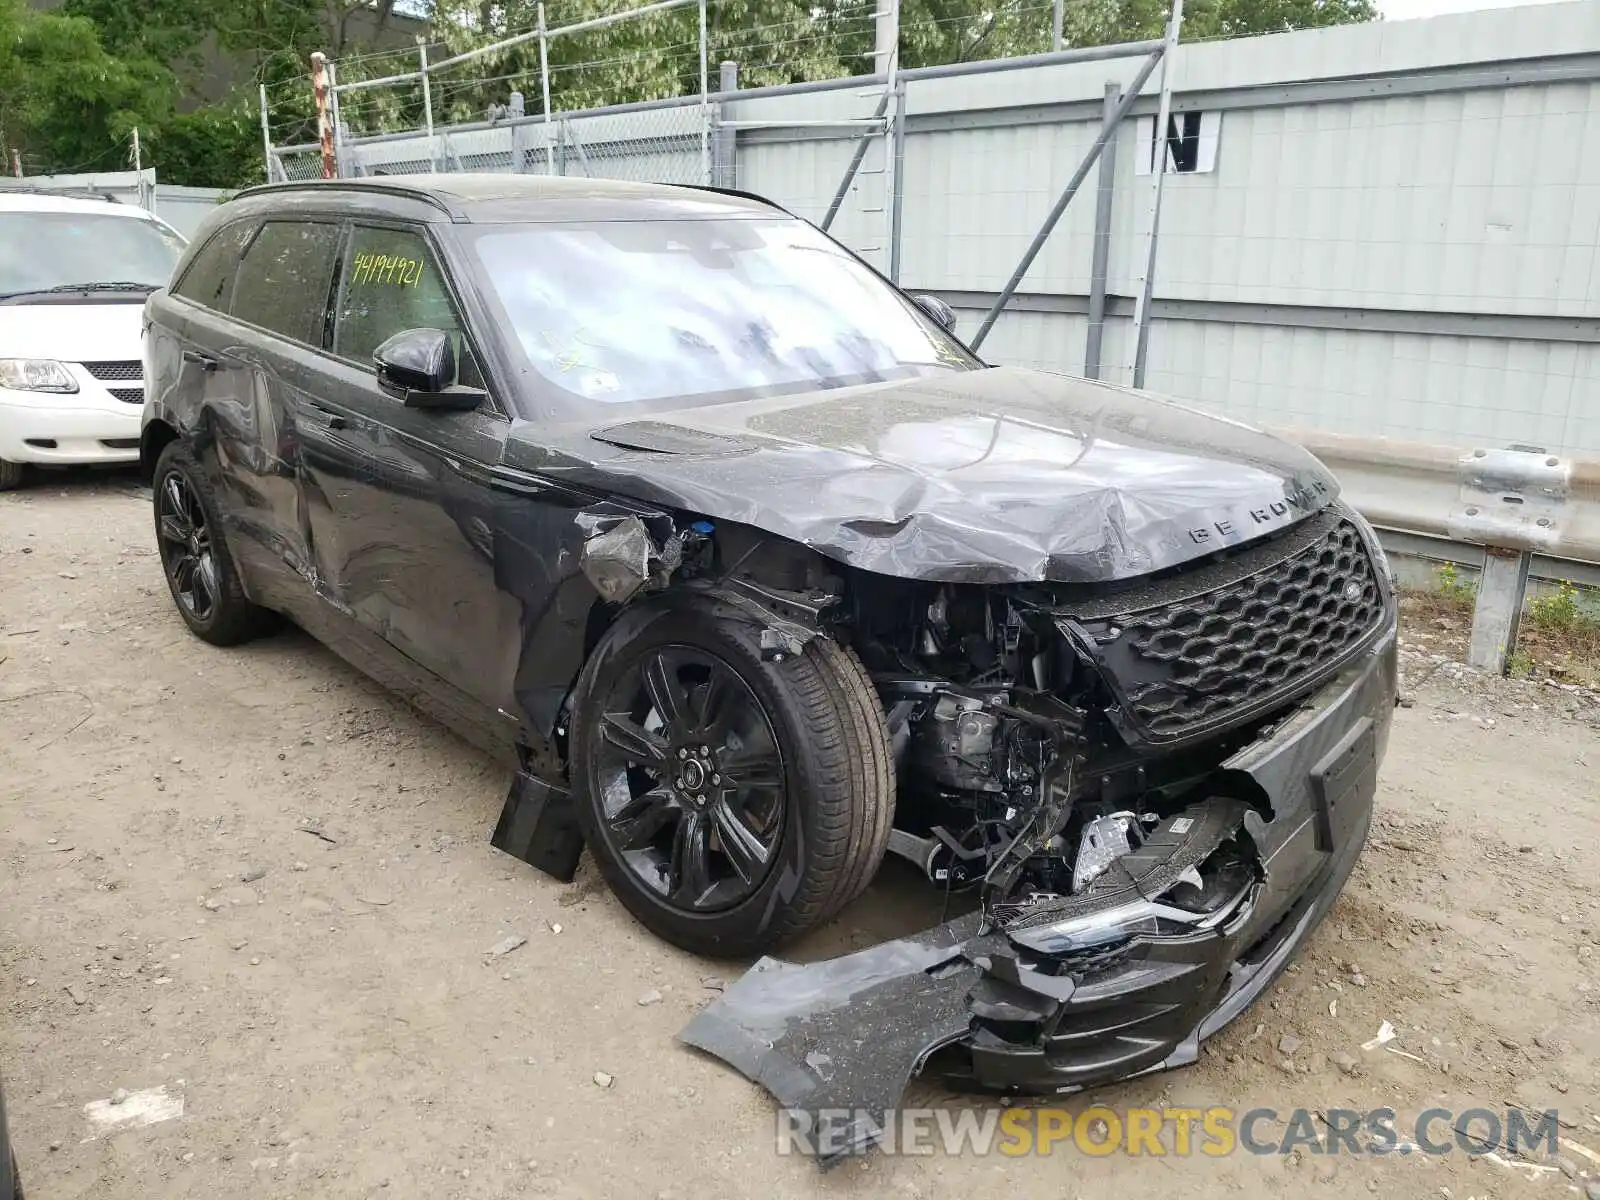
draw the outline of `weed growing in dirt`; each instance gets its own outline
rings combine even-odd
[[[1569,658],[1594,662],[1600,659],[1600,596],[1562,580],[1556,588],[1532,599],[1525,610],[1525,620],[1530,627]]]
[[[1438,567],[1436,573],[1437,590],[1444,599],[1460,604],[1469,605],[1474,602],[1476,594],[1476,582],[1462,579],[1455,563],[1447,562]]]
[[[1556,590],[1537,597],[1528,605],[1527,616],[1539,628],[1552,632],[1562,632],[1570,630],[1584,618],[1585,614],[1580,610],[1578,589],[1569,581],[1560,581]]]
[[[1600,684],[1600,592],[1564,582],[1528,600],[1519,629],[1517,647],[1508,660],[1507,673],[1518,678],[1550,678],[1590,685]],[[1465,658],[1467,630],[1471,628],[1476,591],[1475,582],[1462,576],[1454,564],[1444,564],[1435,569],[1432,588],[1405,590],[1403,612],[1414,629],[1424,631],[1434,648],[1458,658]]]

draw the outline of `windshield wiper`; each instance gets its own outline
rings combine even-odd
[[[158,289],[159,285],[133,281],[97,281],[91,282],[66,284],[40,289],[29,289],[0,295],[0,304],[10,303],[27,298],[59,294],[108,292],[148,294]]]

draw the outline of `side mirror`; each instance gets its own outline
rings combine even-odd
[[[481,389],[455,386],[456,366],[454,346],[450,334],[435,328],[415,328],[401,331],[380,344],[373,354],[378,384],[383,391],[401,400],[407,407],[464,410],[476,409],[486,395]]]
[[[953,308],[939,297],[927,294],[915,294],[910,298],[946,332],[954,333],[957,322],[957,316]]]

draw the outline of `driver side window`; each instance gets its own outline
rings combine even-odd
[[[418,232],[357,225],[353,230],[345,255],[334,329],[334,354],[370,367],[375,349],[395,333],[414,328],[437,328],[450,334],[456,350],[457,383],[482,388],[483,381],[437,265],[424,237]]]

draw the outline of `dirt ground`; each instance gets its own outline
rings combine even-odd
[[[772,1100],[729,1068],[674,1043],[673,1033],[714,994],[704,980],[738,970],[683,955],[639,929],[587,873],[566,887],[489,847],[507,779],[469,747],[385,694],[297,631],[240,650],[214,650],[188,635],[173,611],[154,555],[147,494],[128,476],[58,476],[0,498],[0,1055],[14,1138],[31,1200],[77,1197],[933,1197],[1265,1196],[1290,1187],[1330,1196],[1566,1196],[1581,1192],[1600,1155],[1600,697],[1567,684],[1477,678],[1428,643],[1406,646],[1407,694],[1382,775],[1378,823],[1349,888],[1302,958],[1259,1005],[1210,1043],[1196,1067],[1098,1090],[1091,1099],[1112,1105],[1396,1108],[1404,1121],[1426,1107],[1559,1109],[1565,1161],[1518,1168],[1472,1155],[1149,1157],[874,1157],[822,1175],[806,1159],[776,1155]],[[907,875],[890,870],[805,952],[826,954],[935,919]],[[182,1117],[103,1136],[84,1105],[162,1085],[185,1102]],[[1361,1050],[1386,1019],[1399,1033],[1386,1048]],[[513,934],[528,942],[499,958],[487,951]]]

